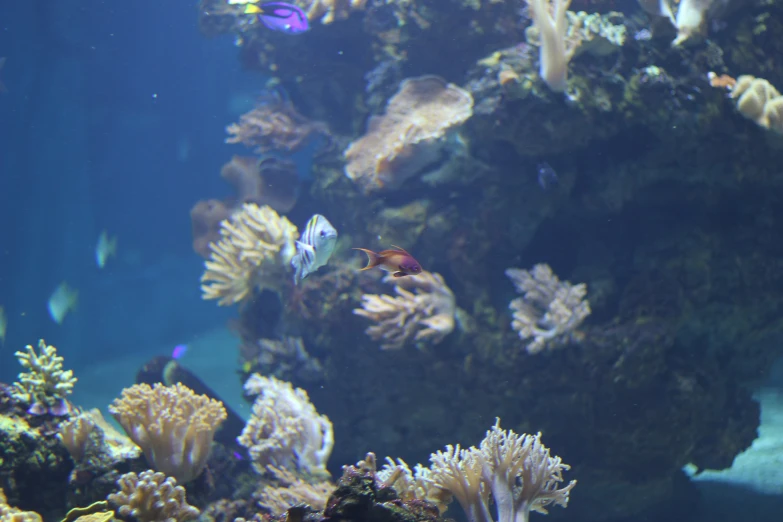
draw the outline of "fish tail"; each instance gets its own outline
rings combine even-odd
[[[294,256],[291,263],[295,271],[293,281],[296,286],[302,278],[301,276],[303,267],[302,266],[301,255],[298,251],[296,256]]]
[[[252,4],[247,4],[245,7],[244,14],[263,14],[263,9],[260,7],[256,5]]]
[[[368,270],[377,266],[381,264],[383,260],[381,256],[371,250],[360,248],[354,248],[354,250],[358,250],[364,252],[368,257],[368,262],[367,266],[361,269],[361,271]]]

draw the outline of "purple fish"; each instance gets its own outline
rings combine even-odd
[[[177,360],[184,356],[188,350],[188,346],[185,344],[176,345],[171,354],[172,359]]]
[[[307,17],[302,9],[295,5],[283,2],[269,2],[261,4],[247,4],[244,13],[257,15],[264,25],[268,28],[272,30],[283,32],[287,34],[297,34],[305,32],[309,29],[309,25]]]

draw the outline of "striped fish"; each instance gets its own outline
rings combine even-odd
[[[297,284],[309,275],[327,263],[334,250],[338,235],[336,230],[326,218],[319,214],[314,214],[308,222],[305,229],[301,235],[300,240],[295,243],[297,251],[291,262],[295,271],[293,283]]]

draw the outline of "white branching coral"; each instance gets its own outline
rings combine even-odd
[[[12,393],[15,399],[30,406],[30,413],[35,414],[50,413],[54,415],[64,415],[69,411],[65,398],[72,393],[74,385],[77,381],[72,371],[63,369],[63,358],[58,355],[55,347],[47,344],[42,338],[38,344],[38,354],[32,345],[27,345],[24,351],[14,353],[20,364],[28,371],[18,374],[19,381],[13,384]]]
[[[382,342],[381,349],[400,349],[410,341],[437,344],[454,330],[457,310],[455,297],[440,274],[424,271],[415,276],[398,278],[389,275],[384,278],[384,282],[394,284],[396,296],[368,294],[362,296],[362,308],[355,309],[354,313],[371,320],[374,324],[367,328],[366,332],[373,340]]]
[[[332,423],[327,416],[318,414],[306,391],[273,377],[265,377],[256,373],[249,378],[244,387],[247,395],[258,395],[253,406],[253,412],[238,440],[240,444],[248,449],[254,467],[258,473],[264,473],[271,466],[312,473],[325,472],[327,462],[334,444]]]
[[[684,0],[680,1],[674,0],[639,0],[639,4],[645,11],[654,16],[667,18],[677,30],[677,36],[671,45],[678,46],[695,36],[703,35],[709,18],[725,8],[728,2],[711,0]]]
[[[385,464],[376,474],[377,480],[381,482],[386,486],[392,487],[402,500],[407,501],[415,499],[427,501],[436,506],[441,514],[445,512],[453,499],[452,493],[436,484],[432,477],[432,471],[418,463],[412,470],[403,459],[398,458],[396,462],[388,456]],[[374,463],[374,454],[369,454],[363,463]]]
[[[540,76],[550,89],[556,92],[565,92],[567,85],[568,65],[576,50],[581,42],[568,39],[568,26],[567,11],[571,0],[527,0],[533,22],[538,30],[539,38],[539,48]]]
[[[550,450],[540,442],[541,435],[517,434],[510,430],[500,429],[499,419],[478,447],[463,449],[449,445],[444,451],[438,451],[431,456],[431,477],[436,484],[452,493],[466,513],[469,522],[493,522],[489,504],[489,496],[493,498],[498,515],[497,522],[528,522],[530,511],[547,514],[546,507],[553,504],[566,508],[571,490],[577,483],[573,481],[561,488],[563,480],[562,472],[571,468],[558,457],[550,455]]]
[[[506,270],[506,274],[512,281],[523,296],[513,300],[509,306],[513,313],[512,326],[522,340],[527,341],[526,350],[530,353],[537,353],[545,349],[553,349],[564,345],[576,339],[578,335],[577,329],[591,312],[589,303],[585,298],[588,289],[584,283],[576,285],[560,281],[547,264],[536,264],[531,271],[513,268]]]
[[[210,244],[211,254],[209,260],[205,262],[206,270],[201,279],[202,298],[206,300],[217,299],[219,305],[231,305],[243,300],[250,295],[254,288],[279,290],[290,267],[290,262],[296,251],[295,243],[298,237],[298,230],[286,217],[278,215],[270,206],[260,207],[253,203],[246,203],[231,219],[222,221],[220,230],[221,238],[217,243]]]

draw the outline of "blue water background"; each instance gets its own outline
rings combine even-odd
[[[265,79],[258,74],[241,71],[231,38],[207,39],[198,32],[195,2],[182,0],[117,2],[69,0],[48,1],[0,2],[0,55],[9,57],[0,76],[10,91],[0,97],[0,306],[5,306],[9,321],[6,343],[0,349],[0,381],[10,382],[19,370],[12,352],[42,337],[57,346],[73,368],[133,353],[159,353],[159,347],[186,342],[199,331],[224,325],[232,311],[201,301],[198,281],[203,261],[192,252],[189,210],[198,199],[230,195],[230,188],[219,176],[220,166],[234,154],[246,153],[239,147],[224,144],[224,127],[251,106]],[[51,293],[63,279],[80,290],[79,308],[59,327],[50,318],[45,305]],[[103,271],[96,268],[94,247],[102,229],[119,237],[119,254]]]

